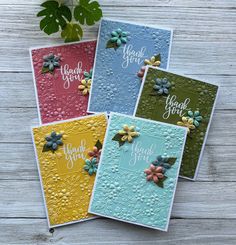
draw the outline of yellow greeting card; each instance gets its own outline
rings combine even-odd
[[[98,114],[76,119],[54,123],[32,128],[32,135],[34,143],[36,156],[45,204],[49,227],[53,227],[86,220],[94,218],[94,216],[88,213],[88,208],[98,164],[101,152],[107,124],[107,118],[106,114]]]

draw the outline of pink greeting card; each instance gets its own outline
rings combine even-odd
[[[91,41],[84,41],[82,42],[57,46],[34,48],[30,49],[31,59],[34,79],[38,110],[40,121],[42,123],[46,123],[68,119],[77,117],[87,115],[87,107],[91,83],[93,65],[96,46],[96,40]]]

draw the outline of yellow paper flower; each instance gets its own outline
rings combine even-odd
[[[188,135],[190,132],[190,130],[194,130],[196,128],[193,124],[193,120],[192,118],[182,117],[182,121],[177,122],[177,125],[187,127],[187,129]]]
[[[145,65],[158,66],[160,66],[161,62],[157,60],[157,62],[155,56],[152,56],[150,60],[146,59],[144,61]]]
[[[123,128],[123,130],[121,130],[117,133],[122,136],[121,140],[124,141],[128,141],[130,143],[132,142],[134,137],[138,137],[139,135],[140,134],[136,131],[135,130],[135,126],[131,126],[129,127],[128,125],[124,125]]]
[[[85,95],[89,94],[91,85],[91,79],[85,80],[84,78],[81,82],[81,85],[78,86],[79,90],[82,91],[83,95]]]

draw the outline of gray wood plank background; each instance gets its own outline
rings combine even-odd
[[[56,35],[49,37],[43,34],[39,29],[39,20],[35,16],[39,9],[40,0],[0,0],[0,160],[0,244],[133,244],[159,244],[182,245],[193,244],[204,245],[208,244],[221,245],[236,245],[236,112],[236,0],[230,0],[131,0],[100,0],[105,17],[115,18],[172,28],[174,29],[174,35],[170,69],[182,73],[221,85],[220,93],[197,181],[195,183],[183,180],[179,181],[169,229],[167,233],[152,230],[103,218],[48,231],[30,133],[30,127],[37,117],[28,47],[63,43]],[[85,39],[97,37],[97,25],[85,30]]]

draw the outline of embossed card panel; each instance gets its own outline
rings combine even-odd
[[[68,119],[77,117],[87,115],[87,108],[89,92],[91,84],[92,72],[96,45],[96,41],[85,41],[79,43],[69,44],[58,46],[47,47],[31,49],[31,58],[37,99],[39,115],[42,123],[46,123]]]
[[[167,230],[174,196],[187,132],[185,128],[172,125],[124,115],[115,113],[111,113],[107,130],[105,140],[102,156],[99,164],[98,171],[89,208],[89,212],[99,215],[135,224],[165,231]]]
[[[194,180],[196,177],[199,164],[202,154],[210,123],[214,108],[218,90],[217,86],[212,84],[176,74],[152,67],[148,67],[143,82],[143,86],[140,91],[139,100],[137,103],[135,114],[136,116],[186,127],[188,132],[184,154],[180,172],[180,176]]]
[[[145,69],[145,65],[150,64],[159,66],[165,69],[168,67],[170,50],[172,35],[172,30],[161,29],[134,24],[104,19],[101,22],[98,38],[93,78],[93,82],[91,92],[88,111],[93,112],[112,111],[132,115],[135,107],[136,100],[138,95],[142,77]]]
[[[53,227],[70,223],[90,219],[94,216],[87,212],[96,173],[96,171],[104,138],[107,124],[107,118],[105,113],[87,117],[49,124],[42,126],[33,128],[32,133],[40,178],[41,180],[42,188],[48,219],[49,226]]]

